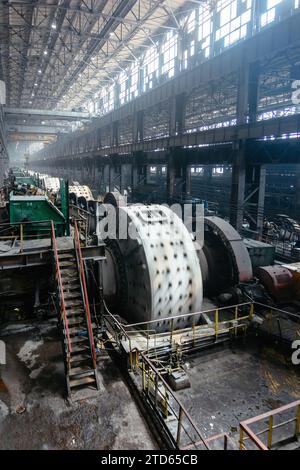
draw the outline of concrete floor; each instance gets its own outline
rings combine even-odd
[[[19,332],[15,331],[3,337],[7,347],[7,366],[0,366],[0,449],[156,449],[157,445],[152,436],[117,368],[106,352],[99,360],[101,391],[93,394],[89,399],[78,401],[71,405],[63,398],[65,384],[61,348],[55,323],[47,322],[39,325],[17,326]],[[177,393],[203,435],[209,437],[226,431],[238,445],[238,428],[239,422],[296,400],[300,398],[300,371],[288,365],[285,357],[270,346],[263,346],[249,338],[243,343],[232,347],[222,346],[188,358],[186,367],[192,387]]]
[[[238,446],[239,430],[239,422],[287,404],[300,399],[300,370],[292,367],[288,364],[285,356],[269,346],[263,346],[248,338],[244,344],[232,347],[225,346],[214,349],[188,360],[188,367],[187,371],[191,384],[191,388],[178,392],[178,395],[200,430],[206,438],[225,432],[229,434]]]
[[[65,384],[60,342],[55,324],[45,323],[17,334],[2,337],[7,346],[7,365],[0,368],[0,449],[138,449],[145,450],[158,448],[118,370],[106,352],[100,362],[100,380],[102,384],[101,391],[92,394],[91,398],[69,405],[63,397]]]

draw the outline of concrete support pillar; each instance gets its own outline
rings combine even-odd
[[[190,194],[190,187],[191,183],[190,174],[187,170],[188,166],[186,162],[181,153],[181,149],[180,148],[176,149],[170,149],[170,152],[168,156],[167,177],[167,196],[170,201],[174,200],[182,199],[186,196],[187,192]]]
[[[266,168],[260,165],[252,165],[250,161],[246,159],[245,145],[241,144],[240,148],[236,152],[235,160],[233,165],[232,174],[231,205],[231,213],[230,220],[232,225],[240,232],[242,229],[244,218],[245,216],[250,224],[250,229],[258,233],[258,238],[261,238],[263,232],[264,216],[264,209],[266,186]]]
[[[178,32],[177,51],[177,56],[175,60],[175,68],[176,74],[180,72],[183,68],[184,52],[186,44],[185,43],[184,31],[183,31],[179,29]],[[197,41],[194,42],[197,43]]]
[[[112,191],[112,186],[113,172],[113,168],[111,164],[109,166],[109,175],[108,186],[108,190],[109,192]]]
[[[111,165],[107,164],[103,167],[103,175],[102,180],[103,192],[109,192],[110,188],[110,166]]]
[[[258,104],[259,96],[259,87],[260,67],[260,63],[254,63],[249,65],[249,71],[248,93],[249,97],[248,99],[249,107],[249,122],[255,122],[257,119]]]
[[[230,214],[230,223],[238,230],[236,231],[241,231],[243,223],[244,213],[244,208],[245,182],[246,171],[245,148],[245,142],[240,142],[239,148],[235,150],[235,156],[232,171],[231,199]]]
[[[238,81],[237,98],[237,110],[236,108],[237,116],[237,125],[241,125],[247,123],[248,107],[249,98],[248,94],[249,88],[249,68],[246,66],[242,66],[239,71]]]
[[[266,167],[262,166],[258,166],[260,167],[256,169],[257,177],[258,190],[257,203],[257,218],[256,216],[257,224],[257,229],[259,237],[259,239],[261,239],[263,234],[264,220],[264,209],[265,205],[266,187],[266,173],[267,175]]]
[[[138,166],[138,185],[146,185],[147,183],[147,174],[148,166],[144,164]]]
[[[176,165],[174,153],[173,154],[172,150],[168,156],[167,173],[167,195],[168,199],[172,201],[175,197],[176,193]]]
[[[259,82],[260,68],[259,64],[255,62],[251,64],[241,66],[239,73],[238,79],[237,102],[237,125],[241,125],[248,122],[252,122],[256,121],[257,116],[257,112],[259,92]]]
[[[138,185],[145,184],[146,184],[147,180],[147,164],[143,152],[137,152],[132,155],[131,175],[131,182],[132,192]]]
[[[138,184],[138,169],[136,165],[134,164],[132,164],[131,169],[131,186],[133,191],[137,186]]]
[[[185,117],[186,99],[186,95],[184,93],[177,95],[173,96],[170,100],[170,126],[169,130],[170,136],[174,136],[182,133],[185,125]]]
[[[121,191],[122,182],[121,171],[121,166],[112,162],[111,163],[109,167],[109,185],[110,191]]]
[[[97,157],[96,156],[95,165],[95,188],[100,195],[101,191],[101,187],[103,171],[103,167],[100,163]]]
[[[112,124],[112,144],[113,146],[117,146],[119,143],[119,123],[118,121],[114,121]]]
[[[242,65],[239,71],[238,81],[237,102],[237,125],[241,125],[251,121],[255,121],[257,117],[257,111],[259,91],[259,74],[260,72],[258,63],[253,63],[249,65]],[[241,231],[243,223],[246,198],[245,199],[246,184],[248,192],[249,181],[246,183],[246,141],[240,141],[234,152],[235,153],[232,171],[231,206],[230,211],[230,216],[231,224],[239,231]],[[259,225],[261,231],[262,220],[258,221],[257,216],[263,212],[265,189],[265,183],[262,171],[262,180],[261,178],[262,189],[259,193],[255,210],[256,214],[255,221],[256,226]],[[248,165],[247,175],[252,172]]]
[[[204,176],[203,174],[204,179],[204,183],[205,191],[208,192],[212,183],[213,168],[211,165],[207,165],[205,166],[204,167]]]
[[[245,211],[247,218],[249,221],[251,230],[259,232],[258,233],[259,238],[261,238],[263,232],[264,214],[265,186],[266,188],[266,168],[260,165],[253,166],[247,165],[246,170],[246,195],[244,203],[245,205]]]
[[[121,167],[121,192],[123,193],[124,189],[125,190],[128,192],[131,187],[131,165],[129,164],[122,164]]]
[[[140,111],[139,111],[134,114],[133,125],[133,138],[134,142],[139,142],[143,141],[144,137],[144,111],[142,110]]]
[[[191,194],[192,189],[191,186],[191,168],[190,166],[186,166],[185,177],[186,178],[185,187],[186,196],[190,196]]]

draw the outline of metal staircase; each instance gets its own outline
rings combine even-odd
[[[54,224],[52,222],[52,241],[57,287],[57,293],[60,329],[62,333],[62,339],[64,360],[68,395],[71,396],[76,390],[84,388],[90,388],[99,389],[93,332],[85,273],[77,224],[75,224],[74,245],[74,249],[67,249],[59,250],[55,232]]]

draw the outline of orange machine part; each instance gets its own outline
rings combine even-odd
[[[256,275],[260,281],[265,287],[274,300],[278,302],[282,302],[291,301],[294,295],[294,281],[292,273],[286,268],[282,266],[268,266],[266,267],[261,267],[256,270]]]

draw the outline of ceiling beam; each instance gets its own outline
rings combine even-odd
[[[67,132],[63,129],[65,128],[60,129],[56,127],[42,126],[21,125],[17,124],[19,125],[6,125],[6,130],[8,134],[14,133],[37,134],[58,134],[65,133]]]
[[[48,143],[55,142],[57,138],[56,134],[53,135],[49,134],[39,134],[19,133],[10,133],[8,137],[8,142],[39,142]]]
[[[91,119],[90,113],[67,111],[53,111],[42,109],[13,108],[4,107],[3,111],[6,119],[11,117],[18,118],[39,118],[42,120],[54,120],[77,121],[86,121]]]

